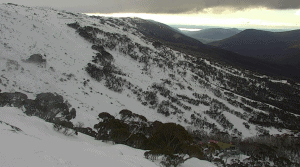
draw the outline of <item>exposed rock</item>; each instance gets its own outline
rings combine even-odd
[[[35,54],[31,55],[26,61],[25,59],[25,62],[38,64],[40,66],[44,68],[45,66],[46,68],[46,58],[45,60],[41,54]]]

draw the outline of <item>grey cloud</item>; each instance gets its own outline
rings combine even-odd
[[[156,13],[168,13],[172,14],[176,13],[197,12],[205,12],[205,9],[209,8],[213,8],[213,12],[221,13],[224,9],[238,10],[242,10],[247,8],[264,7],[271,9],[300,9],[300,0],[83,0],[79,1],[73,0],[54,0],[50,1],[42,0],[12,0],[10,2],[24,5],[35,6],[50,6],[56,8],[74,11],[77,12],[83,12],[116,13],[123,12]]]
[[[206,10],[204,9],[210,8],[214,8],[214,10],[220,10],[220,12],[225,9],[242,10],[247,8],[264,7],[271,9],[299,9],[300,7],[300,1],[298,0],[175,0],[171,1],[167,0],[154,0],[150,7],[144,10],[147,10],[147,12],[154,13],[180,13],[193,11],[194,12],[202,12]]]

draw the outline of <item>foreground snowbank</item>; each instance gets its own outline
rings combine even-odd
[[[113,166],[132,167],[136,166],[143,167],[153,167],[158,165],[144,158],[143,155],[144,151],[136,149],[123,145],[112,145],[97,141],[90,137],[80,133],[76,136],[66,136],[53,130],[52,124],[48,123],[43,120],[36,117],[28,117],[19,109],[8,107],[2,107],[0,110],[0,134],[1,138],[0,147],[0,167],[15,166],[13,167],[24,166],[31,166],[58,167],[62,166],[66,167],[95,166]],[[211,163],[193,158],[183,164],[182,167],[215,167]]]

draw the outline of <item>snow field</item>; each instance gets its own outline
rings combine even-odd
[[[16,167],[31,166],[41,166],[50,167],[54,166],[61,167],[103,166],[138,167],[157,167],[157,164],[148,160],[143,157],[145,151],[136,149],[123,145],[112,145],[95,140],[91,137],[80,133],[76,136],[66,136],[59,132],[53,130],[52,124],[45,122],[39,118],[26,116],[21,110],[10,107],[0,107],[0,132],[1,137],[0,148],[0,166],[5,167],[12,166]],[[185,162],[181,167],[192,167],[196,165],[198,167],[206,167],[210,166],[215,167],[211,163],[193,158]],[[21,129],[21,131],[12,131],[14,130],[11,126],[17,127]]]

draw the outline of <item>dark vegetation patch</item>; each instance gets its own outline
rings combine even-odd
[[[19,6],[17,4],[11,3],[7,3],[7,5]]]
[[[162,123],[158,121],[152,122],[147,121],[147,119],[141,115],[135,114],[128,110],[123,110],[119,113],[122,119],[117,119],[113,116],[108,113],[104,112],[99,114],[100,122],[93,127],[97,130],[96,139],[101,140],[111,140],[116,143],[129,145],[129,146],[141,149],[152,150],[145,153],[145,157],[149,159],[153,159],[159,155],[164,155],[166,156],[163,163],[173,163],[179,159],[183,160],[181,156],[175,155],[176,153],[185,154],[189,154],[194,157],[201,154],[203,152],[197,153],[188,150],[187,147],[191,147],[192,137],[183,127],[174,123]]]
[[[76,17],[78,17],[78,15],[70,12],[66,12],[66,13]]]
[[[242,72],[238,72],[234,70],[229,73],[224,73],[224,71],[218,69],[205,63],[203,60],[196,58],[191,58],[185,57],[192,62],[181,62],[181,64],[191,71],[194,71],[194,77],[195,81],[207,88],[213,91],[214,95],[227,101],[235,106],[237,105],[237,95],[243,96],[256,101],[259,101],[260,105],[256,104],[249,103],[251,107],[257,108],[266,111],[272,111],[274,107],[270,107],[266,104],[270,104],[278,108],[283,112],[280,113],[291,112],[299,115],[300,101],[300,94],[298,86],[296,84],[290,83],[286,84],[278,82],[274,82],[269,78],[261,78],[251,74]],[[209,78],[209,77],[220,85],[217,89],[210,86]],[[248,106],[239,106],[247,111],[251,112],[251,110]],[[221,89],[225,90],[224,96],[220,90]],[[212,62],[216,67],[221,65]],[[240,75],[244,75],[244,77],[240,77]],[[222,66],[223,69],[227,66]]]
[[[81,26],[80,25],[78,22],[73,23],[67,24],[68,26],[72,28],[77,29]]]
[[[64,133],[67,135],[70,135],[71,130],[68,129],[73,129],[73,124],[69,120],[76,118],[76,111],[73,107],[70,111],[67,104],[64,100],[62,96],[55,93],[42,93],[38,94],[34,100],[28,99],[27,95],[19,92],[11,93],[3,92],[5,93],[0,93],[0,107],[7,106],[21,108],[25,109],[24,113],[29,116],[36,116],[48,122],[54,123],[54,129],[58,130],[64,129]]]
[[[186,110],[190,111],[191,109],[191,107],[184,104],[180,101],[180,99],[174,96],[172,96],[172,92],[166,88],[163,84],[153,83],[151,87],[156,90],[160,92],[160,96],[161,95],[169,99],[169,101],[162,101],[159,106],[162,109],[158,110],[159,113],[163,113],[165,116],[169,116],[170,114],[169,109],[166,108],[170,107],[172,108],[176,111],[172,112],[174,114],[178,113],[182,113],[182,111],[175,106],[174,106],[173,102],[174,103]],[[166,109],[165,110],[165,111],[162,110]]]
[[[173,123],[162,123],[158,121],[150,122],[145,118],[128,110],[119,111],[120,119],[118,119],[108,113],[104,112],[99,114],[99,123],[93,127],[97,130],[95,139],[105,141],[109,140],[119,144],[124,144],[135,148],[147,150],[144,154],[145,158],[152,160],[156,160],[162,156],[161,166],[177,166],[192,157],[210,161],[216,164],[228,166],[235,166],[232,164],[243,166],[248,166],[252,164],[263,165],[271,162],[278,166],[284,164],[291,167],[299,165],[299,161],[295,157],[299,156],[299,147],[300,142],[299,138],[290,137],[289,135],[275,136],[266,135],[257,137],[249,138],[242,140],[240,137],[231,135],[226,132],[222,132],[217,129],[208,134],[204,131],[199,130],[193,131],[188,131],[180,125]],[[199,115],[193,113],[192,118],[193,122],[201,128],[207,126],[216,126],[207,122]],[[236,155],[246,154],[250,157],[242,161],[236,160]],[[232,162],[225,160],[231,157]],[[188,154],[190,158],[183,158]],[[287,156],[286,152],[291,156]]]

